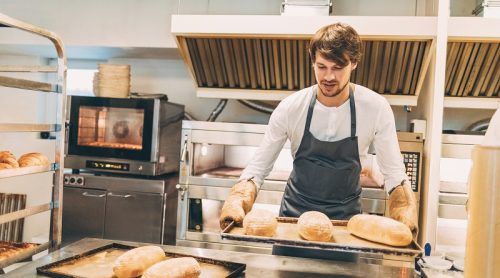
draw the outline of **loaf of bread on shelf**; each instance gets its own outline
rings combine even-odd
[[[309,211],[302,214],[299,218],[297,223],[298,227],[299,235],[303,238],[307,240],[314,241],[330,241],[332,238],[334,229],[331,220],[324,214],[318,211]]]
[[[33,153],[28,153],[24,154],[18,159],[19,165],[20,167],[39,166],[48,166],[49,162],[48,158],[44,154],[36,152],[31,152]]]
[[[4,163],[8,164],[12,166],[12,168],[18,168],[19,166],[18,162],[15,156],[9,151],[0,151],[0,163]]]
[[[165,254],[162,248],[157,246],[149,245],[132,249],[127,251],[116,259],[113,266],[113,271],[116,277],[121,278],[137,277],[143,274],[145,270],[156,263],[161,261],[166,258]]]
[[[409,228],[404,224],[393,219],[386,217],[375,215],[359,214],[354,216],[348,221],[347,230],[352,234],[361,238],[376,242],[394,246],[408,246],[412,241],[412,234]]]
[[[243,221],[243,226],[246,235],[250,235],[271,237],[276,234],[277,226],[278,224],[275,215],[271,212],[266,210],[260,209],[252,209],[245,217]]]
[[[145,271],[142,278],[195,278],[200,276],[201,272],[201,268],[199,263],[192,257],[179,257],[165,260],[157,263],[152,266]]]
[[[0,161],[0,170],[6,169],[10,169],[14,168],[11,164],[5,163],[1,163]]]

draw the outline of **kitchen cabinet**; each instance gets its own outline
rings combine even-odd
[[[177,175],[170,175],[152,179],[121,177],[87,174],[66,174],[64,190],[65,201],[63,209],[63,222],[62,226],[63,244],[67,244],[85,237],[93,237],[100,238],[164,244],[175,242],[175,234],[177,207],[177,191],[175,187],[177,180]]]

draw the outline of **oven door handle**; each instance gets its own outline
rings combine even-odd
[[[106,195],[113,197],[128,198],[133,196],[130,194],[121,195],[119,194],[115,194],[111,192],[110,192]]]
[[[91,194],[87,192],[83,192],[82,195],[88,197],[92,197],[101,198],[106,196],[106,194]]]
[[[187,144],[188,138],[186,134],[185,137],[184,142],[181,155],[180,160],[181,163],[185,163],[187,159]]]

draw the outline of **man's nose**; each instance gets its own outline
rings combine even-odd
[[[336,79],[334,71],[330,70],[328,70],[325,76],[325,79],[328,81],[332,81]]]

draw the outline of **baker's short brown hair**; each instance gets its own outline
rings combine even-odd
[[[362,41],[355,29],[349,25],[344,23],[334,23],[320,28],[311,39],[309,49],[309,53],[312,61],[315,62],[317,53],[321,55],[325,58],[334,62],[341,66],[347,66],[350,60],[353,63],[358,63],[362,55]]]

